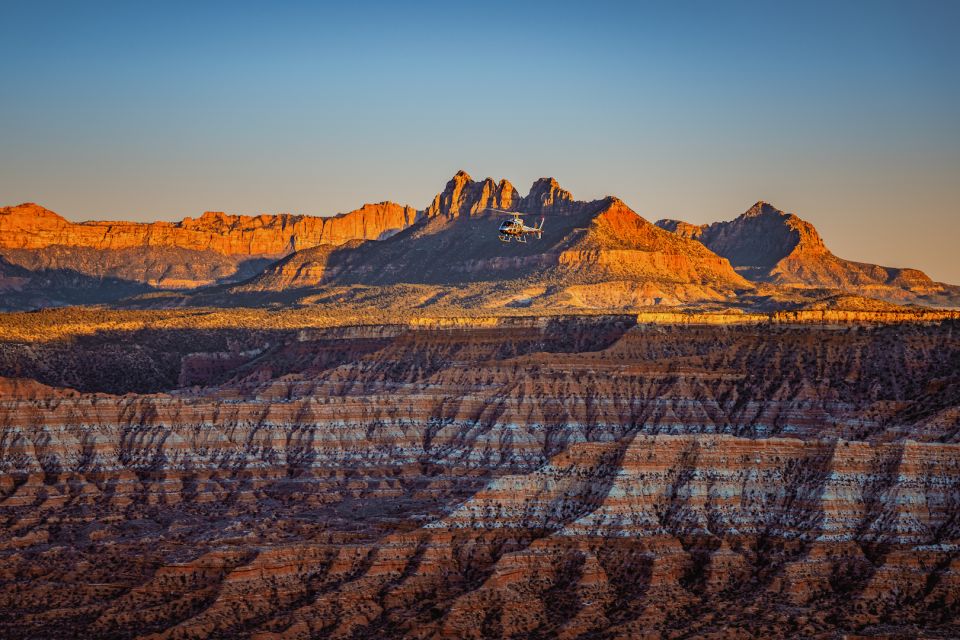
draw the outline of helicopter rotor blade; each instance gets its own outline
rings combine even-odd
[[[503,215],[518,216],[534,216],[534,213],[517,211],[508,211],[490,207],[486,207],[480,211],[488,211]],[[563,214],[546,212],[548,213],[541,213],[541,218],[546,217],[550,217],[563,216]]]

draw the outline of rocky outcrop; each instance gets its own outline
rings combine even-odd
[[[957,322],[864,326],[775,325],[689,326],[635,324],[628,315],[604,317],[487,319],[302,330],[190,332],[190,344],[207,350],[180,354],[180,377],[150,393],[77,392],[58,386],[76,349],[81,383],[123,351],[156,363],[155,353],[188,343],[184,334],[155,331],[98,333],[58,343],[4,344],[0,354],[19,366],[21,380],[0,380],[0,637],[511,638],[723,636],[733,629],[758,637],[953,637],[960,633],[960,446]]]
[[[814,227],[794,214],[781,211],[769,203],[760,201],[735,220],[705,225],[694,225],[676,220],[659,220],[656,225],[680,236],[700,241],[711,250],[728,259],[741,275],[756,282],[769,282],[792,287],[825,287],[898,302],[916,302],[947,306],[960,306],[960,288],[935,282],[919,270],[887,267],[844,260],[831,253]]]
[[[528,194],[522,201],[523,211],[535,214],[547,212],[563,212],[575,208],[577,203],[570,192],[561,188],[558,182],[553,178],[540,178],[534,182]]]
[[[509,210],[520,204],[522,200],[514,187],[505,178],[496,184],[490,177],[480,182],[475,182],[465,171],[459,170],[441,193],[437,194],[425,211],[427,217],[443,216],[453,218],[481,213],[488,207]]]
[[[658,227],[684,237],[695,240],[700,240],[703,232],[709,225],[696,225],[682,221],[673,219],[661,219],[655,223]]]
[[[582,208],[585,203],[576,201],[570,192],[562,188],[554,178],[545,177],[537,180],[532,184],[527,196],[521,197],[509,181],[502,179],[498,182],[489,177],[479,182],[474,181],[466,172],[461,170],[449,181],[442,192],[438,194],[425,210],[426,217],[442,216],[454,218],[463,215],[476,215],[488,208],[522,212],[528,214],[559,213],[570,213]]]

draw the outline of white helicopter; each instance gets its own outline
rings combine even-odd
[[[506,215],[511,216],[511,219],[503,221],[499,226],[498,231],[498,238],[503,242],[509,243],[512,239],[525,244],[528,236],[534,236],[539,240],[542,236],[542,231],[544,220],[542,216],[537,226],[527,226],[522,219],[522,213],[518,212],[505,211],[499,209],[489,208],[486,210],[495,212],[501,215]]]

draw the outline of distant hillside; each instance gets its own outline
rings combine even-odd
[[[86,222],[77,224],[33,203],[0,208],[0,257],[5,262],[4,288],[17,291],[0,302],[0,309],[19,309],[89,302],[106,302],[155,288],[168,289],[187,289],[250,278],[275,259],[315,245],[337,245],[356,239],[382,239],[412,224],[419,214],[412,208],[388,202],[366,205],[357,210],[331,218],[285,214],[246,216],[209,212],[196,219],[187,218],[177,223]]]
[[[924,273],[916,269],[888,267],[846,260],[838,257],[829,250],[813,225],[794,214],[785,212],[762,200],[734,220],[703,225],[695,225],[677,220],[659,220],[656,225],[682,237],[697,240],[713,251],[729,260],[739,273],[750,280],[794,287],[832,288],[895,302],[912,302],[948,306],[960,306],[960,287],[935,282]]]
[[[935,282],[921,271],[853,262],[833,255],[812,224],[761,201],[733,221],[699,225],[671,219],[651,224],[616,197],[581,202],[552,178],[539,178],[524,196],[507,180],[477,180],[459,170],[421,210],[385,201],[330,218],[287,214],[243,216],[212,212],[177,222],[71,222],[41,206],[29,203],[0,210],[0,311],[91,303],[120,303],[131,306],[319,304],[416,310],[425,308],[484,309],[521,306],[544,310],[569,309],[615,310],[682,305],[709,306],[765,312],[801,308],[840,293],[897,303],[960,308],[960,287]],[[521,212],[529,225],[544,221],[542,237],[524,243],[499,241],[497,229],[504,215],[490,209]]]
[[[734,272],[728,261],[707,250],[702,244],[663,231],[636,214],[619,199],[610,197],[590,202],[577,201],[550,177],[536,181],[527,196],[521,197],[508,181],[475,181],[460,171],[433,200],[418,223],[382,242],[348,244],[341,247],[317,247],[301,251],[269,267],[263,274],[230,290],[236,293],[265,292],[338,285],[390,286],[400,284],[448,285],[489,282],[520,281],[558,303],[566,301],[576,306],[624,306],[723,299],[738,290],[752,289],[752,285]],[[545,218],[543,238],[525,243],[502,243],[497,236],[498,214],[487,207],[507,208],[531,213]]]

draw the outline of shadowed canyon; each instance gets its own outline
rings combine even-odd
[[[762,201],[728,222],[699,226],[675,220],[648,221],[616,197],[580,202],[551,178],[538,179],[523,196],[507,180],[474,180],[462,170],[422,210],[385,201],[338,216],[208,214],[174,223],[72,222],[33,203],[0,209],[0,629],[2,638],[287,638],[951,638],[960,636],[960,286],[935,282],[920,271],[853,262],[834,255],[811,224]],[[544,219],[542,239],[506,243],[497,239],[498,214],[495,208]]]

